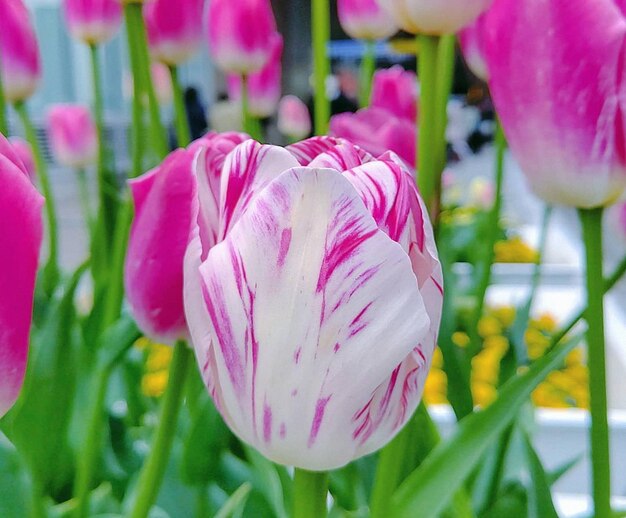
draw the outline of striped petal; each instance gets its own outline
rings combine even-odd
[[[298,161],[300,165],[307,166],[319,155],[328,152],[346,140],[335,137],[317,136],[296,143],[288,146],[286,148]]]

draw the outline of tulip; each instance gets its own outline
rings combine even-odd
[[[485,23],[485,54],[491,77],[490,84],[494,102],[511,148],[534,191],[551,204],[562,204],[585,208],[605,206],[615,201],[626,186],[626,149],[624,131],[626,124],[626,77],[623,72],[624,58],[622,49],[626,43],[626,19],[613,0],[601,0],[590,5],[586,0],[556,0],[552,2],[520,2],[516,0],[498,0],[488,14]]]
[[[401,28],[410,33],[421,33],[433,35],[439,35],[453,33],[470,24],[483,12],[488,9],[493,0],[376,0],[380,5],[387,10]]]
[[[441,273],[430,223],[408,170],[390,153],[375,161],[347,142],[316,139],[285,149],[247,141],[230,153],[223,167],[218,242],[209,250],[203,241],[204,227],[201,216],[193,231],[185,262],[185,305],[191,336],[203,377],[227,423],[237,435],[273,461],[309,470],[331,470],[382,447],[402,428],[418,404],[434,350],[442,303]],[[214,208],[214,200],[198,192],[198,213]],[[196,174],[200,179],[208,173],[200,154]],[[306,167],[299,164],[305,156],[315,154],[322,150]]]
[[[170,72],[167,66],[159,62],[155,62],[151,64],[151,75],[154,86],[156,96],[160,104],[164,106],[170,104],[173,98],[173,90]]]
[[[276,24],[269,0],[211,0],[208,9],[208,31],[210,50],[212,55],[218,66],[226,72],[235,74],[246,75],[259,70],[269,61],[272,51],[272,36],[276,31]]]
[[[43,230],[41,210],[44,201],[25,174],[14,162],[16,152],[7,151],[12,157],[4,154],[9,144],[4,137],[0,135],[0,183],[3,187],[0,191],[0,249],[6,252],[0,254],[0,330],[0,418],[11,408],[18,396],[24,379],[28,353],[29,333],[32,317],[34,290]]]
[[[282,64],[283,38],[276,32],[272,39],[272,52],[269,60],[261,70],[250,74],[247,78],[247,91],[249,106],[249,113],[253,116],[259,118],[271,117],[276,110],[281,94]],[[233,100],[241,100],[241,76],[230,74],[227,79],[229,97]]]
[[[30,20],[29,13],[22,0],[3,0],[0,4],[0,20],[2,20],[2,30],[0,30],[0,74],[6,98],[13,103],[23,101],[30,97],[34,92],[39,81],[41,72],[39,52],[36,37]]]
[[[202,23],[204,7],[204,0],[186,0],[182,2],[178,0],[149,0],[144,3],[143,12],[151,55],[157,60],[171,66],[180,64],[189,59],[198,49],[202,41],[203,33]]]
[[[24,169],[31,180],[34,180],[36,173],[36,169],[34,157],[30,144],[26,141],[18,137],[10,137],[10,143],[15,153],[24,167]]]
[[[90,45],[100,44],[109,40],[115,35],[121,26],[122,18],[122,7],[119,0],[64,0],[64,7],[65,17],[70,33],[76,38]]]
[[[342,27],[347,34],[354,39],[371,40],[385,39],[395,34],[399,29],[389,14],[375,2],[377,0],[338,0],[337,5],[339,21]]]
[[[311,118],[307,107],[302,100],[293,95],[287,95],[281,99],[278,110],[278,119],[277,123],[279,131],[284,135],[294,140],[300,140],[310,135],[311,131]]]
[[[379,70],[374,74],[370,106],[387,110],[397,117],[405,119],[414,124],[416,120],[418,96],[417,77],[415,72],[405,71],[401,66],[397,65],[385,70]]]
[[[82,169],[94,163],[97,159],[98,145],[96,128],[89,109],[81,105],[63,104],[58,104],[51,107],[48,114],[48,130],[52,150],[57,162],[67,167]]]
[[[245,137],[235,134],[211,134],[191,144],[188,149],[180,149],[173,152],[155,169],[130,182],[135,208],[135,214],[131,229],[125,267],[125,283],[128,302],[138,325],[149,337],[157,341],[171,344],[187,337],[187,326],[183,308],[183,260],[191,226],[193,195],[195,184],[192,174],[192,163],[198,149],[203,149],[205,159],[209,159],[217,175],[202,179],[202,187],[208,185],[211,191],[219,192],[219,171],[227,153]]]
[[[489,76],[484,54],[484,29],[487,13],[484,13],[473,23],[462,30],[459,35],[459,41],[466,63],[474,75],[484,81],[488,81]]]

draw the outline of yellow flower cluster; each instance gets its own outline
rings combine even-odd
[[[495,244],[495,261],[499,263],[537,263],[539,256],[537,251],[523,241],[518,235],[505,241],[500,241]]]
[[[492,403],[498,395],[501,362],[511,347],[508,337],[515,320],[516,312],[513,306],[501,306],[488,310],[486,315],[479,322],[477,331],[482,341],[482,349],[472,359],[471,382],[472,397],[475,405],[485,407]],[[589,398],[587,386],[588,374],[582,349],[577,348],[568,355],[562,368],[551,373],[546,379],[532,394],[532,400],[536,406],[553,408],[589,408]],[[528,328],[525,333],[525,341],[530,359],[535,360],[546,353],[550,343],[550,336],[557,330],[557,322],[552,316],[546,313],[530,320]],[[440,349],[436,349],[430,374],[426,381],[424,399],[427,404],[447,404],[447,378],[444,370],[443,359]],[[452,335],[452,341],[457,347],[464,348],[470,344],[470,338],[466,332],[458,331]]]
[[[169,372],[169,367],[173,352],[172,347],[152,342],[148,338],[142,337],[135,343],[135,347],[144,350],[146,354],[145,365],[145,369],[141,386],[143,394],[149,397],[158,397],[162,395],[165,390],[167,384]]]

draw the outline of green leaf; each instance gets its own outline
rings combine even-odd
[[[216,513],[215,518],[228,518],[242,516],[244,508],[251,491],[252,487],[250,483],[244,483],[233,493],[221,509]]]
[[[530,487],[528,493],[529,518],[559,518],[552,500],[548,478],[541,462],[526,433],[524,436],[524,443],[530,476]]]
[[[408,478],[394,494],[392,500],[391,515],[399,517],[419,516],[423,518],[436,517],[448,506],[455,491],[461,487],[467,478],[475,469],[489,447],[508,425],[512,423],[519,410],[535,388],[553,368],[557,367],[572,348],[573,344],[562,344],[536,362],[523,374],[513,379],[502,388],[499,399],[485,410],[467,417],[463,420],[454,436],[448,441],[437,446],[421,465]]]
[[[547,473],[547,478],[549,486],[553,486],[558,480],[572,469],[583,459],[584,455],[581,454],[573,459],[566,462],[552,471]]]
[[[525,489],[520,483],[513,483],[508,485],[503,489],[493,507],[481,515],[481,518],[524,517],[528,516],[528,511],[527,494]]]
[[[4,518],[22,518],[25,514],[29,507],[30,482],[27,477],[25,471],[22,461],[14,447],[5,436],[0,433],[0,515]]]

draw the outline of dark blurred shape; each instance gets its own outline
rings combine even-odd
[[[197,89],[193,87],[189,87],[185,89],[184,96],[184,101],[192,140],[195,140],[205,134],[208,129],[206,114],[206,109],[201,100]]]

